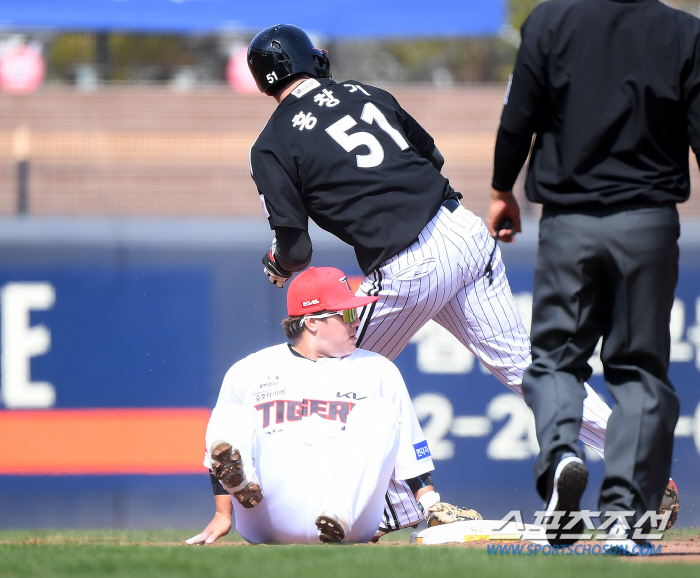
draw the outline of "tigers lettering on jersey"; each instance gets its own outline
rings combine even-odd
[[[276,425],[288,422],[296,422],[315,414],[322,418],[332,421],[338,420],[342,423],[346,423],[348,415],[356,404],[350,402],[306,399],[300,401],[294,400],[278,400],[265,402],[254,406],[262,415],[263,423],[263,429],[269,427],[273,420]]]

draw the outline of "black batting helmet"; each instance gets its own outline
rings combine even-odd
[[[314,47],[310,38],[303,30],[293,25],[279,24],[265,29],[256,35],[249,45],[247,56],[248,65],[257,85],[261,92],[269,91],[289,77],[301,74],[307,74],[311,77],[318,78],[331,78],[330,63],[325,51]]]

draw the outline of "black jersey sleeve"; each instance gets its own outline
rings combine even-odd
[[[309,265],[312,255],[312,243],[308,231],[304,230],[285,227],[275,227],[276,242],[275,253],[275,261],[288,271],[295,272],[303,270]]]
[[[403,118],[400,118],[403,130],[409,140],[416,148],[422,157],[432,161],[431,159],[436,146],[433,138],[410,114],[401,108],[400,113]]]
[[[308,230],[308,215],[303,203],[300,192],[300,183],[293,167],[281,155],[269,132],[270,124],[263,131],[250,151],[250,172],[255,183],[271,228],[285,227]]]
[[[694,153],[699,167],[700,167],[700,34],[697,33],[700,26],[694,21],[692,21],[694,25],[691,29],[696,33],[690,36],[693,46],[692,50],[688,51],[691,55],[682,70],[682,87],[684,99],[686,104],[689,142]]]
[[[433,156],[436,146],[433,137],[406,111],[401,106],[394,96],[387,92],[373,86],[373,90],[378,91],[391,102],[396,111],[397,120],[408,140],[417,150],[422,157],[428,160],[435,166],[436,163]]]
[[[522,42],[518,52],[515,65],[508,86],[501,119],[501,126],[512,133],[531,136],[537,131],[538,124],[543,120],[547,106],[547,92],[545,88],[547,80],[546,63],[546,34],[542,33],[543,5],[539,5],[531,14],[521,28]]]
[[[494,154],[494,164],[492,184],[492,188],[498,191],[504,192],[512,190],[514,184],[529,154],[531,143],[531,136],[526,134],[522,135],[512,133],[500,126],[497,135]]]

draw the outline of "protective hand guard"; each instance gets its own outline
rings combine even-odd
[[[265,265],[264,272],[269,278],[271,283],[275,284],[277,287],[281,288],[285,285],[283,284],[294,274],[286,270],[277,263],[274,258],[274,254],[276,247],[276,239],[274,239],[270,251],[263,256],[262,263]]]
[[[428,509],[427,523],[429,527],[456,522],[464,521],[481,520],[482,516],[473,509],[468,509],[460,508],[445,502],[439,502]]]
[[[679,495],[675,483],[670,478],[666,487],[660,508],[658,514],[663,515],[670,510],[671,514],[666,527],[665,530],[669,530],[674,525],[677,520],[680,508],[679,501]]]

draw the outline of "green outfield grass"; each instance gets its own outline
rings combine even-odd
[[[700,565],[667,558],[663,561],[621,559],[604,556],[489,556],[484,548],[446,546],[412,546],[407,543],[410,533],[406,532],[392,540],[392,544],[336,546],[248,546],[235,534],[224,538],[219,546],[197,547],[183,545],[181,541],[198,532],[176,530],[128,531],[107,530],[23,531],[0,531],[0,576],[4,578],[21,577],[111,577],[148,578],[171,577],[282,578],[363,578],[384,577],[437,578],[452,576],[478,577],[503,576],[507,578],[549,576],[579,578],[587,576],[623,578],[654,577],[672,570],[674,578],[698,576]]]

